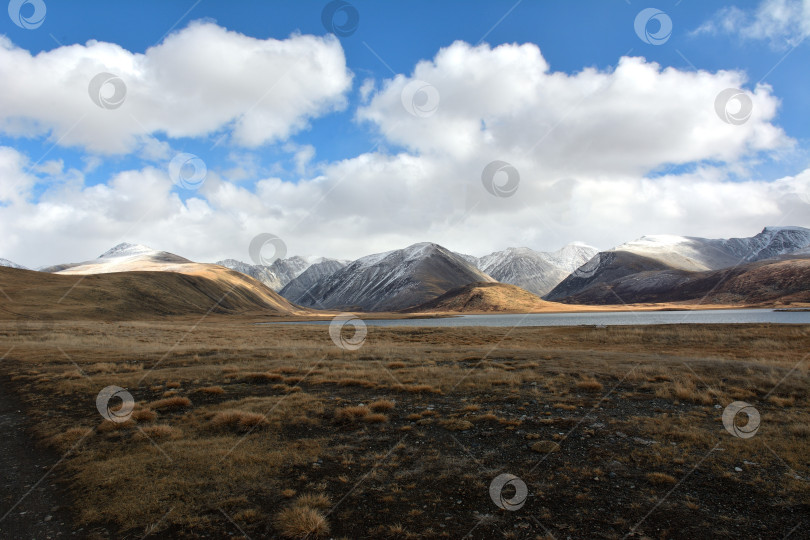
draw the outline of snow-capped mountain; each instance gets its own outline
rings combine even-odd
[[[307,269],[286,285],[280,291],[281,295],[294,303],[299,304],[308,298],[308,301],[317,303],[318,300],[310,295],[311,289],[321,280],[331,275],[344,267],[350,262],[325,258],[320,262],[310,265]]]
[[[570,244],[554,252],[538,252],[526,247],[510,248],[476,259],[476,266],[482,271],[503,283],[516,285],[535,294],[542,296],[550,291],[573,271],[591,258],[599,251],[595,248],[582,244]]]
[[[0,266],[5,267],[20,269],[28,269],[25,267],[20,265],[6,259],[2,258],[0,258]]]
[[[810,301],[810,257],[791,254],[776,258],[744,263],[718,270],[692,271],[673,269],[639,272],[594,285],[563,299],[565,303],[592,305],[679,302],[698,304],[756,305],[765,303],[775,305]]]
[[[69,263],[41,269],[43,271],[64,274],[94,274],[129,271],[179,271],[180,265],[195,264],[189,260],[168,252],[155,250],[146,246],[124,242],[117,245],[95,259],[78,263]]]
[[[272,271],[270,266],[256,265],[249,264],[235,259],[227,259],[214,263],[216,264],[231,269],[254,278],[261,282],[272,289],[278,291],[283,285],[277,275]]]
[[[156,253],[156,250],[140,244],[133,244],[125,242],[115,246],[98,257],[99,259],[108,258],[114,258],[134,256],[150,254]]]
[[[558,300],[581,293],[590,287],[611,282],[637,273],[664,270],[683,270],[693,272],[715,270],[800,252],[810,247],[810,229],[799,227],[767,227],[751,238],[713,239],[665,235],[645,236],[603,252],[598,253],[553,289],[545,298],[551,300]]]
[[[279,290],[306,270],[311,265],[320,259],[309,260],[300,256],[294,256],[289,258],[275,260],[270,267],[274,274],[278,277],[281,284]]]
[[[441,246],[431,243],[418,243],[403,249],[370,255],[360,258],[317,282],[312,288],[307,298],[301,298],[301,305],[331,309],[349,309],[371,311],[387,311],[407,308],[437,297],[450,289],[474,282],[494,282],[493,278],[483,273],[463,258]]]
[[[614,248],[609,251],[624,251],[658,260],[676,268],[695,271],[720,269],[744,262],[752,262],[792,253],[810,245],[810,229],[799,227],[766,227],[756,236],[744,238],[717,239],[664,235],[645,236]]]
[[[295,256],[285,259],[277,259],[270,265],[255,265],[232,259],[221,260],[215,263],[253,277],[277,292],[279,291],[313,265],[328,260],[321,257],[308,257]]]

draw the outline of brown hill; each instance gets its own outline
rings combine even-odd
[[[261,283],[240,273],[216,265],[198,265],[194,273],[136,271],[88,275],[62,275],[0,267],[0,319],[95,319],[118,320],[159,316],[250,313],[285,315],[303,315],[310,311],[292,304]]]
[[[553,302],[548,302],[533,294],[517,286],[494,282],[475,282],[451,290],[434,299],[407,310],[407,312],[517,312],[564,311],[570,308]]]
[[[742,305],[765,305],[810,302],[810,257],[788,257],[782,260],[769,260],[743,264],[735,267],[712,271],[692,272],[681,270],[648,271],[634,274],[603,283],[597,283],[576,294],[558,299],[563,303],[599,305],[626,303],[667,302],[700,302],[708,304]]]

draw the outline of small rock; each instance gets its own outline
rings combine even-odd
[[[650,439],[646,439],[639,437],[633,437],[633,441],[637,443],[642,445],[649,446],[657,443],[658,442]]]
[[[738,472],[742,472],[742,468],[738,467],[735,467],[735,471]]]

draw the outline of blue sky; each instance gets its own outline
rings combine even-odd
[[[626,235],[667,232],[694,235],[692,214],[705,209],[674,208],[688,204],[663,183],[646,187],[672,199],[657,212],[671,211],[670,219],[655,221],[656,212],[592,235],[593,224],[571,208],[591,207],[593,202],[569,200],[562,216],[527,233],[524,223],[480,239],[492,220],[502,223],[511,212],[505,207],[483,205],[458,217],[464,223],[481,209],[480,223],[470,223],[468,235],[460,233],[452,218],[436,219],[434,206],[408,202],[423,219],[401,216],[399,229],[383,230],[364,211],[375,199],[320,210],[318,230],[302,231],[296,208],[306,189],[331,180],[342,162],[359,163],[367,155],[383,164],[393,156],[426,160],[418,170],[451,166],[464,158],[453,148],[446,149],[445,161],[419,132],[391,136],[385,89],[395,76],[417,79],[413,71],[420,61],[436,63],[439,52],[462,40],[473,50],[535,44],[550,73],[575,78],[590,67],[605,75],[614,72],[622,57],[642,57],[647,65],[658,63],[660,78],[667,84],[666,67],[681,73],[704,71],[718,79],[722,70],[733,71],[746,79],[742,89],[752,93],[760,84],[773,111],[733,148],[640,162],[621,171],[563,167],[535,184],[567,182],[570,175],[581,192],[587,182],[600,180],[622,182],[682,176],[701,185],[711,182],[728,197],[729,183],[755,180],[767,183],[783,177],[798,177],[808,166],[810,96],[805,90],[810,82],[810,49],[805,42],[807,3],[770,0],[729,4],[663,1],[652,5],[672,20],[672,35],[661,45],[646,44],[634,31],[635,16],[651,4],[626,1],[388,2],[356,0],[349,5],[359,14],[359,27],[350,35],[336,38],[350,78],[345,88],[319,98],[330,104],[302,112],[288,132],[269,140],[245,144],[232,135],[234,118],[188,136],[167,134],[158,121],[146,130],[150,139],[165,144],[159,155],[147,156],[138,145],[115,150],[62,136],[71,119],[16,111],[14,102],[0,103],[1,127],[17,122],[20,116],[38,127],[26,129],[0,129],[0,144],[22,155],[22,172],[34,176],[27,192],[0,201],[0,225],[13,231],[0,242],[0,255],[32,265],[56,262],[85,241],[89,254],[115,239],[168,244],[157,246],[199,258],[246,257],[231,245],[271,227],[289,238],[291,252],[353,257],[375,249],[403,247],[397,243],[426,240],[456,242],[455,249],[479,252],[524,243],[536,249],[553,249],[576,239],[604,247],[630,239]],[[80,66],[81,56],[96,54],[82,48],[89,40],[114,44],[137,56],[198,24],[206,24],[260,40],[294,40],[296,36],[329,36],[321,18],[326,2],[202,2],[47,2],[44,22],[34,30],[17,27],[8,16],[0,28],[12,48],[37,53],[65,51]],[[154,195],[171,199],[152,228],[140,226],[135,218],[88,216],[88,207],[64,207],[56,220],[51,206],[62,188],[84,202],[99,194],[87,188],[114,186],[113,178],[125,171],[165,170],[170,156],[182,151],[199,156],[208,168],[207,188],[195,191],[173,186]],[[704,236],[753,233],[787,211],[779,206],[711,223]],[[206,246],[198,239],[167,239],[159,231],[176,227],[209,237],[215,233],[178,218],[196,211],[218,216],[235,228]],[[228,185],[261,199],[262,181],[278,179],[279,206],[232,208],[223,202]],[[596,122],[574,133],[583,140],[610,138],[613,130]],[[650,122],[656,121],[656,106],[666,109],[679,94],[674,87],[648,103]],[[41,226],[14,231],[14,221],[25,211],[42,217]],[[470,118],[482,124],[516,120],[470,109]],[[774,20],[767,10],[791,5],[800,20]],[[443,102],[436,117],[470,96],[442,92]],[[547,136],[553,138],[568,126],[572,117],[562,115]],[[532,198],[525,190],[521,211],[531,215]],[[681,126],[683,140],[706,126]],[[790,224],[803,224],[800,210],[793,209]],[[76,234],[65,244],[64,228],[75,226]],[[302,148],[314,155],[296,167]],[[507,154],[516,147],[504,139],[499,151]],[[482,77],[507,79],[497,68]],[[357,246],[358,231],[366,231],[370,239]],[[23,18],[31,15],[34,6],[23,4]],[[30,73],[7,62],[9,72]],[[473,61],[469,51],[460,53],[461,62]],[[289,195],[289,185],[300,186],[299,195]],[[42,168],[47,162],[62,163],[48,171]],[[245,169],[240,175],[228,175],[236,166]],[[130,81],[128,98],[139,91]],[[253,84],[249,72],[240,84]],[[314,196],[331,199],[330,190]],[[542,169],[543,160],[526,165]],[[118,60],[106,59],[109,71]],[[398,195],[383,194],[395,204]],[[434,129],[453,129],[452,122]],[[796,191],[802,199],[803,179]],[[321,215],[334,213],[333,223]],[[239,114],[252,115],[249,105]]]

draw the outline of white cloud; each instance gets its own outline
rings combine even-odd
[[[359,89],[360,98],[362,103],[367,103],[369,98],[371,94],[374,90],[376,85],[375,80],[371,78],[368,78],[364,80]]]
[[[373,97],[369,105],[360,109],[357,117],[375,123],[387,138],[421,154],[442,154],[458,160],[483,159],[490,160],[529,160],[541,166],[546,173],[567,174],[644,173],[665,163],[688,163],[704,160],[732,161],[749,153],[783,146],[790,143],[784,133],[770,123],[779,104],[766,85],[757,85],[750,94],[755,105],[750,120],[740,127],[721,122],[714,109],[715,98],[723,89],[744,87],[746,76],[736,71],[686,72],[660,66],[640,58],[622,58],[614,70],[605,73],[590,69],[571,75],[550,71],[536,44],[473,47],[460,41],[438,53],[435,60],[418,63],[412,77],[397,76]],[[402,106],[401,92],[411,80],[420,80],[435,87],[441,98],[437,111],[426,119],[411,114]]]
[[[707,33],[712,34],[721,33],[738,35],[746,39],[767,40],[774,46],[780,48],[796,46],[810,35],[810,0],[763,0],[755,10],[743,10],[736,7],[729,7],[719,10],[712,19],[706,22],[697,29],[696,33]]]
[[[93,41],[80,45],[65,46],[35,55],[13,45],[7,37],[0,36],[0,75],[4,88],[0,98],[0,131],[15,136],[47,135],[62,146],[81,146],[94,153],[128,153],[141,144],[149,145],[149,134],[161,132],[171,138],[207,136],[222,130],[229,131],[235,144],[252,147],[286,138],[305,127],[309,119],[345,106],[345,95],[351,86],[351,74],[347,71],[342,48],[336,38],[294,35],[284,40],[257,39],[227,30],[211,23],[194,23],[141,54],[132,53],[115,44]],[[126,83],[126,96],[120,108],[106,109],[94,104],[88,93],[89,82],[100,72],[115,74]],[[107,84],[101,91],[105,96],[114,89]]]
[[[55,176],[59,175],[63,172],[64,168],[64,164],[63,160],[59,159],[60,160],[51,160],[43,162],[37,165],[33,168],[36,172],[50,176]]]
[[[739,171],[760,154],[788,150],[793,143],[773,122],[779,102],[768,85],[752,88],[753,115],[738,127],[721,121],[714,109],[715,96],[725,87],[745,87],[745,75],[735,71],[685,72],[626,57],[611,71],[586,70],[575,74],[552,72],[535,45],[472,46],[458,42],[416,66],[412,76],[385,80],[356,115],[386,135],[384,142],[406,148],[395,154],[376,152],[318,166],[317,174],[292,183],[266,174],[252,188],[238,179],[255,170],[249,159],[240,173],[210,171],[205,183],[195,197],[181,202],[165,172],[150,167],[118,173],[105,185],[87,187],[76,181],[52,187],[36,203],[26,202],[32,179],[26,179],[12,203],[0,208],[0,223],[14,224],[14,233],[0,237],[0,256],[33,266],[91,257],[124,240],[139,242],[205,262],[230,257],[247,260],[250,240],[262,231],[279,235],[287,244],[289,254],[309,254],[348,258],[428,240],[477,255],[516,245],[551,250],[576,239],[606,248],[645,234],[666,233],[700,236],[748,236],[768,225],[810,225],[810,171],[775,181],[731,181],[729,171]],[[484,190],[480,176],[485,165],[496,158],[513,164],[521,175],[516,195],[497,199]],[[441,98],[437,111],[426,117],[411,116],[403,107],[400,91],[415,78],[436,86]],[[25,169],[25,157],[0,147],[0,172],[14,175]],[[648,178],[650,170],[663,171],[671,164],[692,164],[683,171]],[[309,161],[309,147],[289,145],[287,151],[300,151],[300,165]]]

